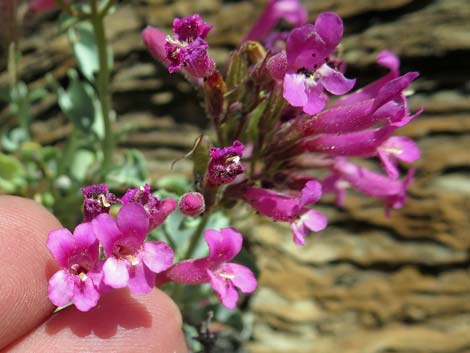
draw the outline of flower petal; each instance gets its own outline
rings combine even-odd
[[[312,210],[310,210],[302,216],[302,219],[305,226],[312,231],[317,232],[322,230],[326,228],[328,221],[327,222],[327,217],[322,213],[318,211]]]
[[[291,228],[293,235],[293,239],[294,243],[298,246],[303,246],[305,242],[305,237],[312,231],[316,232],[324,229],[327,225],[327,219],[325,215],[320,212],[313,210],[309,210],[304,214],[296,221],[291,224]]]
[[[140,260],[139,263],[130,267],[129,270],[129,279],[128,286],[131,292],[136,295],[141,295],[149,293],[153,288],[155,284],[155,274]]]
[[[342,95],[346,93],[352,89],[356,81],[355,79],[348,79],[344,77],[343,73],[328,66],[324,63],[318,71],[322,76],[321,83],[326,90],[335,95]]]
[[[144,243],[144,250],[140,254],[141,257],[146,266],[153,272],[158,273],[167,270],[173,263],[174,255],[173,251],[167,244],[163,242],[153,241],[149,241]]]
[[[295,71],[302,68],[308,69],[312,71],[323,64],[325,59],[329,56],[334,49],[329,47],[315,30],[314,25],[310,24],[305,25],[294,29],[290,32],[286,42],[286,54],[289,68]]]
[[[377,55],[376,60],[378,64],[389,69],[396,76],[400,75],[399,74],[400,61],[397,55],[392,52],[387,50],[383,50]]]
[[[75,242],[76,249],[82,249],[87,251],[91,261],[96,262],[98,258],[99,252],[99,244],[95,234],[91,222],[87,222],[78,225],[75,229],[73,234]]]
[[[123,205],[119,211],[117,217],[117,224],[120,231],[124,234],[126,238],[129,237],[135,238],[137,243],[143,243],[148,232],[149,226],[149,216],[147,212],[143,206],[135,202],[131,202]]]
[[[109,257],[105,262],[103,266],[103,272],[104,276],[103,279],[104,283],[114,288],[122,288],[128,286],[129,277],[128,264],[127,260],[117,259],[113,257]]]
[[[261,213],[276,220],[283,221],[288,221],[298,216],[301,210],[298,199],[296,198],[285,195],[261,188],[252,187],[247,189],[244,195],[244,199],[254,208]]]
[[[307,87],[306,91],[307,97],[307,103],[303,106],[303,110],[306,114],[313,115],[321,111],[325,107],[327,100],[327,96],[323,92],[323,87],[321,84],[309,85],[307,82]]]
[[[381,164],[384,170],[389,177],[393,179],[398,179],[399,175],[399,171],[397,167],[397,159],[392,155],[386,152],[379,149],[378,150],[378,156],[381,162]]]
[[[240,251],[242,246],[243,238],[241,234],[232,228],[222,228],[219,232],[215,230],[208,230],[204,232],[204,237],[208,245],[209,249],[209,261],[215,264],[215,263],[219,264],[227,262],[234,258]]]
[[[300,205],[301,208],[308,205],[312,204],[316,202],[321,198],[322,192],[322,188],[321,184],[317,181],[316,180],[312,180],[307,182],[302,190],[301,194]]]
[[[100,297],[100,295],[91,278],[87,278],[85,281],[77,280],[75,287],[74,285],[73,301],[78,310],[85,312],[96,306],[97,303]]]
[[[403,136],[393,136],[383,143],[379,149],[384,150],[393,155],[398,159],[405,162],[411,163],[419,159],[421,155],[420,151],[416,143],[411,139],[407,137]]]
[[[215,274],[210,271],[208,271],[210,278],[210,282],[211,286],[216,293],[223,305],[229,309],[234,309],[238,300],[238,294],[231,282]]]
[[[322,152],[334,156],[372,156],[376,154],[377,149],[393,132],[396,128],[393,126],[389,125],[379,129],[372,129],[338,135],[336,134],[323,134],[316,138],[308,140],[302,143],[302,147],[305,151],[314,152]]]
[[[234,263],[230,263],[225,266],[234,276],[230,281],[239,289],[244,293],[251,293],[256,290],[257,286],[257,282],[255,277],[252,271],[248,267]]]
[[[65,228],[60,229],[56,230],[50,232],[48,238],[47,242],[47,246],[50,251],[57,262],[61,267],[68,268],[68,259],[73,253],[75,246],[75,241],[73,236],[71,232]]]
[[[53,304],[59,307],[63,306],[69,303],[72,299],[74,291],[74,277],[65,271],[64,270],[60,270],[53,275],[49,280],[48,289],[48,296]]]
[[[190,260],[182,261],[176,264],[164,273],[165,277],[166,277],[175,282],[180,283],[193,284],[197,284],[208,283],[210,280],[207,273],[210,264],[207,257],[202,259]]]
[[[305,226],[302,221],[297,221],[292,223],[291,224],[291,229],[293,236],[293,240],[296,246],[303,246],[305,243],[305,238],[308,234],[308,230]]]
[[[99,214],[92,222],[92,226],[97,238],[101,243],[107,256],[111,256],[112,255],[115,243],[124,236],[118,227],[115,218],[107,214]]]
[[[308,100],[305,87],[305,75],[301,74],[291,73],[287,73],[284,78],[283,85],[283,97],[288,101],[290,105],[298,107],[302,107],[307,104]]]
[[[323,40],[331,49],[335,49],[339,43],[342,37],[343,33],[343,24],[342,20],[336,13],[332,12],[324,12],[319,14],[315,21],[314,27],[316,32],[318,33]]]

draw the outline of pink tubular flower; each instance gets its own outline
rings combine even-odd
[[[97,185],[92,185],[82,188],[81,190],[84,197],[83,211],[85,223],[90,221],[97,216],[102,213],[109,213],[110,207],[118,201],[115,195],[109,192],[109,190],[106,184],[95,184]]]
[[[149,229],[149,216],[143,206],[135,202],[131,202],[123,205],[119,212],[116,219],[107,214],[101,214],[92,221],[93,228],[98,239],[101,243],[105,253],[108,257],[105,261],[102,269],[103,273],[103,282],[107,285],[114,288],[120,288],[128,286],[133,294],[145,294],[151,291],[155,282],[155,274],[167,269],[173,264],[173,251],[168,245],[162,242],[152,241],[144,242]]]
[[[207,178],[211,184],[216,185],[227,184],[231,182],[240,174],[244,172],[244,167],[240,160],[243,154],[244,146],[239,140],[235,140],[230,147],[218,148],[211,148],[210,153],[210,160],[208,166]]]
[[[249,41],[250,40],[259,41],[265,38],[275,27],[282,19],[296,27],[306,24],[308,15],[306,10],[302,5],[299,0],[269,0],[268,3],[260,16],[248,34],[244,37],[243,42]]]
[[[397,179],[399,176],[399,172],[397,168],[397,160],[409,163],[414,162],[420,158],[421,153],[416,143],[409,138],[402,136],[392,136],[383,143],[377,148],[377,152],[383,167],[388,176],[393,179]]]
[[[151,194],[151,190],[150,185],[147,184],[139,188],[129,189],[126,193],[120,200],[123,205],[130,203],[137,203],[144,207],[145,210],[149,216],[149,230],[151,230],[162,224],[165,220],[175,209],[177,205],[176,200],[170,198],[161,200]]]
[[[385,200],[385,213],[389,218],[391,209],[397,209],[404,206],[406,198],[406,192],[413,179],[415,169],[410,169],[406,177],[401,181],[392,179],[385,176],[356,165],[340,158],[335,164],[333,168],[333,172],[339,180],[343,180],[350,184],[353,188],[364,194],[381,199]]]
[[[238,294],[235,287],[244,293],[251,293],[257,288],[257,282],[251,270],[245,266],[230,262],[241,250],[243,239],[241,234],[232,228],[224,228],[219,231],[212,230],[208,230],[203,234],[209,248],[209,255],[205,258],[183,261],[175,265],[164,274],[170,280],[180,283],[193,284],[210,283],[223,305],[230,309],[235,308],[238,298]]]
[[[48,295],[52,303],[57,306],[63,306],[72,301],[79,311],[87,311],[96,306],[100,296],[99,289],[100,276],[98,262],[98,243],[90,223],[83,223],[76,227],[73,234],[65,228],[56,230],[50,232],[47,242],[47,246],[57,262],[63,268],[50,277],[48,288]]]
[[[357,131],[368,128],[378,123],[385,124],[399,124],[406,119],[408,113],[407,110],[406,98],[403,94],[404,90],[408,89],[412,81],[418,77],[418,73],[414,72],[410,72],[402,76],[397,77],[386,82],[374,92],[370,92],[370,96],[364,92],[360,93],[354,93],[347,97],[355,96],[358,100],[346,98],[341,100],[332,107],[319,113],[314,117],[300,123],[299,129],[304,137],[310,135],[322,133],[331,134],[339,134]]]
[[[173,22],[173,36],[166,36],[159,30],[151,27],[147,27],[142,34],[144,41],[154,58],[160,60],[167,65],[170,74],[180,70],[184,70],[193,77],[202,78],[209,76],[215,69],[215,63],[209,56],[207,52],[208,44],[204,39],[213,26],[206,24],[198,14],[180,19],[176,18]]]
[[[201,193],[195,192],[188,192],[181,196],[179,203],[179,209],[182,214],[193,217],[198,215],[204,212],[205,208],[205,202],[204,197]]]
[[[311,231],[319,231],[324,229],[327,224],[326,216],[320,212],[305,207],[318,201],[322,195],[321,184],[313,180],[307,182],[301,192],[300,198],[285,195],[259,188],[254,187],[247,189],[244,196],[245,200],[254,208],[261,213],[275,220],[289,222],[292,230],[294,243],[299,246],[305,245],[305,236]]]
[[[280,72],[272,72],[274,78],[283,76],[283,97],[293,106],[301,107],[305,113],[312,115],[319,112],[326,106],[327,98],[324,89],[335,95],[342,95],[349,91],[355,84],[355,80],[346,79],[341,71],[334,67],[329,66],[329,59],[335,50],[341,39],[343,32],[343,23],[339,16],[331,12],[324,12],[319,15],[314,24],[309,24],[293,29],[287,40],[285,57],[287,70],[284,75]],[[283,59],[283,53],[281,53],[271,60],[278,61]],[[281,68],[284,66],[276,63],[275,68]]]
[[[387,50],[383,50],[377,55],[376,60],[378,64],[390,70],[390,72],[384,76],[379,79],[360,89],[341,98],[338,102],[333,105],[333,107],[347,105],[372,98],[374,98],[379,90],[388,82],[398,77],[399,75],[400,62],[398,57],[393,53]]]

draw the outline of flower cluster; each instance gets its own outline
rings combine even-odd
[[[209,56],[207,52],[208,45],[205,39],[209,32],[213,26],[206,24],[198,14],[180,19],[176,18],[173,22],[173,29],[174,35],[166,35],[158,29],[149,26],[144,30],[143,35],[144,41],[154,57],[168,65],[169,72],[172,73],[180,70],[184,70],[190,75],[196,78],[203,78],[208,76],[215,70],[215,63]]]
[[[156,284],[156,277],[163,278],[186,284],[210,283],[226,306],[232,308],[236,305],[237,295],[233,288],[233,284],[246,293],[252,292],[256,287],[256,281],[250,270],[241,265],[225,263],[231,259],[241,250],[242,238],[241,234],[232,229],[223,229],[219,232],[212,230],[206,231],[206,240],[209,244],[210,254],[207,258],[196,260],[186,260],[173,266],[174,250],[162,241],[145,241],[149,232],[163,223],[166,218],[176,207],[176,201],[172,199],[160,200],[151,194],[149,185],[127,191],[118,201],[122,205],[115,218],[109,214],[109,206],[118,202],[116,197],[109,192],[105,184],[91,185],[83,189],[84,201],[84,222],[78,225],[72,233],[66,228],[51,231],[46,244],[57,262],[63,268],[50,277],[48,290],[50,300],[54,305],[63,306],[72,301],[80,311],[87,311],[96,306],[101,293],[116,288],[128,287],[132,294],[141,295],[149,293]],[[195,268],[205,276],[199,275],[197,280],[192,278]]]
[[[407,98],[411,83],[420,75],[416,72],[399,73],[399,57],[385,49],[377,55],[377,63],[389,70],[387,74],[366,86],[352,91],[357,81],[346,77],[346,64],[339,49],[343,33],[343,23],[341,18],[333,12],[320,13],[313,23],[308,23],[306,10],[298,0],[270,0],[251,30],[244,38],[239,49],[234,52],[224,72],[218,72],[207,55],[207,43],[203,40],[211,28],[197,15],[175,20],[173,27],[175,35],[167,38],[157,30],[148,27],[143,33],[143,38],[153,56],[168,66],[170,73],[182,68],[194,79],[205,77],[204,84],[199,81],[198,87],[203,90],[206,107],[217,133],[217,148],[210,143],[196,148],[194,159],[197,191],[204,195],[207,210],[219,205],[231,207],[241,200],[247,203],[257,211],[275,220],[290,223],[295,245],[303,245],[308,232],[323,230],[327,224],[326,216],[312,207],[325,193],[335,193],[338,207],[344,204],[346,188],[350,187],[362,193],[383,200],[386,216],[390,216],[390,210],[403,207],[408,187],[413,179],[414,169],[410,169],[404,178],[400,178],[399,162],[411,163],[420,158],[419,148],[412,139],[402,136],[394,136],[395,131],[411,122],[423,109],[413,113],[409,111]],[[365,168],[356,159],[377,158],[383,170]],[[198,46],[203,54],[197,64],[199,70],[190,69],[197,63],[186,54],[192,52],[194,46]],[[281,21],[292,26],[291,31],[280,30],[275,26]],[[209,151],[209,158],[200,158],[201,151]],[[207,62],[211,62],[211,70],[205,70]]]

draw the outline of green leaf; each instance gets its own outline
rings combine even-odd
[[[25,177],[25,171],[20,161],[14,157],[9,155],[0,154],[0,191],[11,193],[11,192],[15,192],[17,188],[25,184],[24,175]]]
[[[74,157],[73,155],[73,160],[71,164],[70,171],[71,175],[80,181],[84,181],[90,169],[95,161],[95,154],[89,150],[85,149],[80,149],[76,151]]]
[[[4,102],[5,103],[9,103],[11,99],[10,92],[10,87],[8,86],[2,86],[4,87],[0,87],[0,101]]]
[[[179,175],[171,175],[160,178],[157,182],[155,186],[159,189],[163,189],[167,191],[171,192],[177,195],[178,197],[191,190],[191,186],[188,179],[186,177]]]
[[[209,161],[209,153],[211,146],[210,141],[206,135],[201,135],[195,146],[192,154],[193,164],[193,168],[194,180],[198,183],[202,181],[206,172]]]
[[[117,189],[127,187],[137,187],[147,183],[149,178],[148,175],[144,156],[140,151],[134,149],[130,150],[125,150],[124,161],[121,165],[117,166],[106,175],[106,181],[112,189]]]
[[[267,105],[267,101],[263,100],[253,111],[249,113],[248,118],[248,131],[250,138],[250,140],[254,142],[256,144],[257,141],[259,136],[259,125],[261,118],[263,115],[266,109]]]
[[[96,75],[99,70],[99,66],[98,47],[97,49],[95,34],[93,30],[93,26],[87,22],[83,22],[69,29],[69,38],[81,73],[91,82],[95,82]],[[113,57],[111,47],[108,47],[108,65],[111,70],[113,63]]]
[[[248,59],[246,51],[244,47],[240,48],[240,49],[233,53],[229,65],[226,82],[228,89],[230,90],[234,88],[239,85],[242,81],[246,79],[247,75],[248,67]]]
[[[21,127],[17,127],[5,133],[2,133],[1,138],[1,145],[5,150],[10,152],[14,152],[20,149],[21,145],[28,139],[28,133]]]
[[[60,87],[58,90],[58,103],[62,111],[69,117],[76,127],[85,132],[89,132],[92,127],[95,118],[94,97],[93,89],[89,84],[84,81],[81,81],[76,70],[70,70],[68,74],[70,81],[67,91]]]

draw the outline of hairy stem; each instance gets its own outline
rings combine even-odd
[[[192,234],[190,238],[189,244],[183,257],[183,260],[190,258],[193,254],[196,248],[202,232],[207,224],[208,220],[209,220],[210,212],[206,211],[203,216],[198,225]]]
[[[110,78],[110,72],[108,62],[107,42],[104,25],[104,16],[99,12],[98,5],[98,0],[92,0],[91,3],[92,7],[91,20],[94,30],[98,52],[99,64],[99,69],[97,81],[97,86],[98,96],[100,101],[101,111],[104,123],[104,138],[102,143],[103,155],[102,172],[105,174],[112,164],[112,160],[114,145],[112,130],[112,126],[110,114],[110,109],[111,95],[109,82]]]

